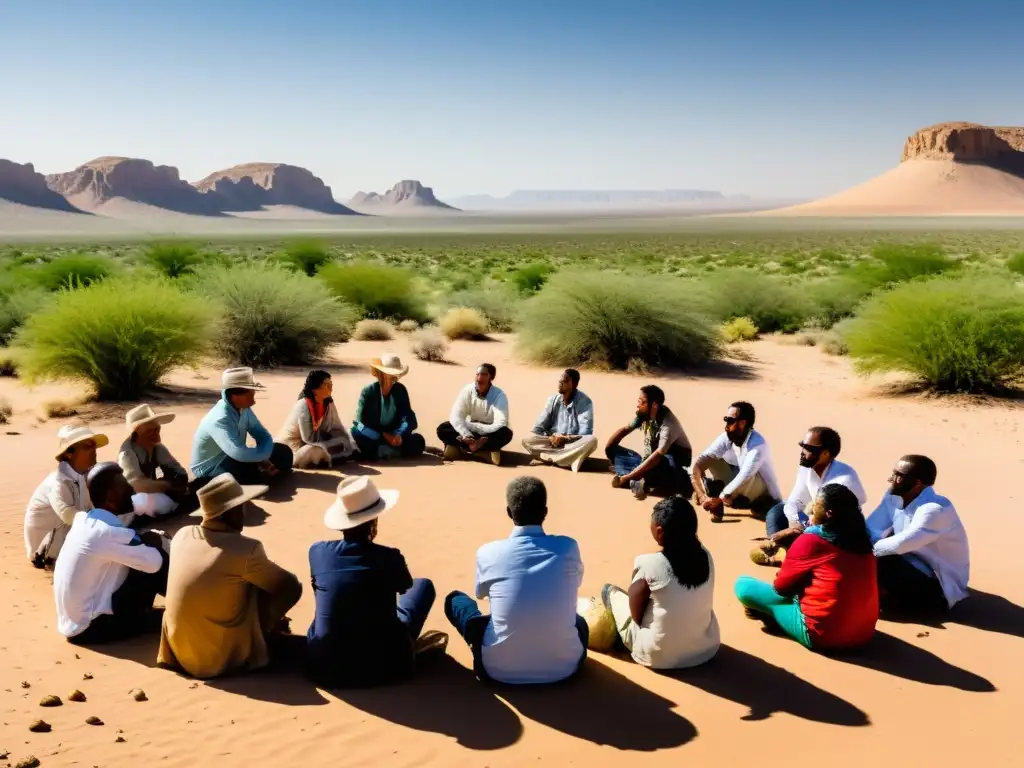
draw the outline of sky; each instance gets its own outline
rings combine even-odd
[[[64,171],[101,155],[137,156],[177,168],[187,181],[242,162],[283,162],[310,168],[343,200],[360,190],[382,192],[400,179],[419,179],[443,198],[475,193],[505,194],[516,189],[706,189],[765,198],[807,198],[839,191],[898,164],[905,138],[919,128],[949,120],[1024,126],[1024,1],[1000,0],[970,5],[947,0],[839,3],[827,0],[585,1],[382,0],[176,0],[0,0],[0,158],[33,163],[41,173]]]

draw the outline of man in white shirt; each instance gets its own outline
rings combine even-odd
[[[547,495],[545,485],[535,477],[518,477],[509,483],[507,490],[507,513],[515,524],[511,537],[484,545],[477,552],[475,593],[478,599],[489,598],[491,616],[482,614],[475,600],[460,591],[451,592],[445,599],[445,615],[472,648],[476,675],[482,680],[489,679],[508,684],[539,684],[556,682],[574,675],[582,666],[586,658],[589,630],[585,620],[575,612],[583,573],[583,566],[577,542],[570,537],[545,534],[542,526],[547,514]]]
[[[804,530],[809,519],[806,509],[823,485],[830,484],[843,485],[853,492],[862,508],[867,503],[867,495],[856,471],[849,465],[836,459],[841,449],[841,438],[833,428],[816,426],[809,429],[800,445],[799,467],[792,491],[788,499],[775,505],[766,515],[766,542],[751,552],[751,558],[756,564],[776,566],[780,563],[773,558],[780,548],[787,549]]]
[[[494,465],[501,464],[501,450],[512,440],[513,434],[509,426],[509,410],[508,399],[503,391],[492,383],[496,375],[496,367],[489,363],[482,363],[477,369],[474,383],[468,385],[461,390],[452,407],[449,420],[437,426],[437,436],[445,446],[444,458],[451,461],[467,453],[471,455],[487,453]]]
[[[906,455],[898,461],[890,477],[888,493],[866,520],[878,562],[878,580],[882,610],[917,613],[944,613],[967,596],[970,567],[969,544],[965,529],[952,502],[934,491],[937,469],[935,463],[926,456]]]
[[[692,476],[695,498],[712,517],[712,522],[722,522],[725,506],[737,509],[750,509],[752,514],[763,520],[769,509],[782,499],[781,490],[774,470],[768,445],[764,439],[754,428],[756,413],[751,403],[741,401],[731,404],[724,418],[725,430],[693,463]]]
[[[159,631],[159,624],[149,620],[155,595],[166,593],[168,559],[163,549],[161,535],[151,531],[138,534],[120,521],[118,515],[132,510],[132,489],[117,463],[105,462],[96,465],[87,476],[88,489],[95,508],[88,512],[77,512],[54,571],[54,587],[58,631],[72,643],[82,645],[100,644],[128,638],[148,630]]]

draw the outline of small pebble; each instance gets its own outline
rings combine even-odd
[[[126,740],[121,736],[117,736],[115,740],[115,743],[124,743]]]
[[[90,725],[99,726],[105,725],[104,723],[99,717],[93,716],[89,716],[85,722]]]
[[[148,700],[145,692],[141,689],[134,689],[131,693],[135,701],[139,702],[143,702]]]
[[[926,631],[925,632],[921,632],[917,634],[917,638],[922,638],[929,637],[930,633]]]
[[[68,699],[73,702],[86,702],[86,696],[82,691],[75,689],[69,694]]]
[[[31,687],[30,683],[27,681],[22,681],[20,686],[24,689],[27,689]]]
[[[34,755],[21,760],[15,764],[15,768],[39,768],[41,762]]]
[[[59,697],[52,695],[47,695],[42,698],[40,702],[40,706],[45,707],[53,707],[62,706],[63,703]]]
[[[83,675],[83,680],[91,680],[93,679],[93,675],[87,673]]]
[[[29,727],[29,731],[37,733],[46,733],[51,731],[51,725],[41,720],[36,720]]]

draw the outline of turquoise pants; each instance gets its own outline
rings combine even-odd
[[[806,647],[812,648],[797,598],[785,597],[776,592],[770,584],[749,576],[740,576],[735,585],[735,594],[744,607],[773,620],[784,633]]]

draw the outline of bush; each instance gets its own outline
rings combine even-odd
[[[555,270],[547,263],[535,263],[513,270],[510,276],[510,280],[520,294],[525,295],[533,294],[540,290],[548,279],[549,275]]]
[[[455,307],[463,307],[478,310],[487,320],[489,329],[496,333],[507,333],[513,331],[516,321],[519,298],[510,288],[498,282],[488,282],[478,287],[456,292],[449,296],[444,302],[446,310]]]
[[[4,398],[0,397],[0,425],[5,425],[9,423],[9,421],[13,414],[13,409],[9,402]]]
[[[637,365],[684,368],[701,365],[718,354],[720,340],[719,331],[702,312],[694,308],[683,281],[659,276],[632,277],[621,275],[610,279],[607,275],[593,272],[560,272],[534,297],[524,302],[519,340],[523,353],[530,360],[553,365],[590,365],[622,369]]]
[[[872,261],[862,261],[853,266],[845,273],[848,278],[861,284],[869,291],[921,278],[935,276],[958,268],[958,263],[946,255],[940,246],[929,244],[906,245],[878,244],[871,249]]]
[[[325,266],[318,272],[318,278],[324,282],[332,294],[360,310],[363,316],[378,319],[392,319],[396,320],[413,319],[421,322],[427,319],[425,310],[417,294],[412,273],[400,268],[369,263],[356,263],[344,264],[333,263]]]
[[[742,268],[721,270],[703,279],[703,285],[697,283],[690,300],[698,302],[718,322],[723,323],[742,317],[748,318],[761,333],[783,332],[792,333],[800,329],[815,313],[816,308],[805,287],[794,285],[777,276]]]
[[[265,368],[281,365],[306,365],[320,360],[330,345],[347,340],[351,333],[355,312],[329,294],[323,284],[302,274],[290,271],[272,262],[252,262],[234,267],[217,266],[203,272],[196,286],[198,292],[214,301],[219,307],[219,318],[215,328],[213,348],[229,364]]]
[[[331,261],[331,256],[323,246],[316,242],[303,240],[291,243],[280,253],[279,258],[285,265],[302,272],[310,277],[315,276],[321,268]]]
[[[0,349],[0,377],[17,377],[19,369],[19,360],[14,350],[4,349]]]
[[[435,327],[424,327],[413,333],[410,338],[410,348],[414,356],[418,359],[429,362],[445,362],[446,354],[448,347],[448,342],[442,333]]]
[[[356,324],[352,339],[359,341],[386,341],[393,339],[393,328],[387,321],[372,319],[363,319]]]
[[[77,290],[60,292],[49,306],[28,318],[16,337],[19,352],[20,372],[29,382],[47,379],[88,381],[99,399],[135,399],[175,367],[198,364],[206,343],[210,314],[205,302],[196,297],[184,295],[166,280],[137,280],[109,280]]]
[[[1024,275],[1024,252],[1020,252],[1009,257],[1006,263],[1007,268],[1012,272],[1018,275]]]
[[[759,332],[757,326],[748,317],[740,317],[732,320],[722,325],[721,330],[724,341],[731,344],[746,341],[751,341],[757,339]]]
[[[410,333],[419,329],[420,326],[418,322],[414,320],[404,320],[399,324],[398,329],[399,331],[405,333]]]
[[[175,279],[193,273],[195,269],[204,259],[195,246],[182,243],[165,243],[151,245],[142,255],[142,261],[146,263],[168,278]]]
[[[42,406],[43,413],[48,418],[57,418],[64,419],[74,417],[79,414],[78,406],[71,401],[59,399],[45,401]]]
[[[86,287],[102,281],[114,273],[114,263],[105,257],[79,253],[73,253],[57,257],[53,260],[29,269],[26,272],[37,285],[47,291],[53,292],[63,289],[72,289],[78,287]]]
[[[51,300],[51,294],[39,288],[24,288],[5,297],[0,295],[0,346],[8,345],[18,330],[22,326],[29,316],[40,309]]]
[[[486,339],[488,327],[486,319],[478,310],[467,308],[451,308],[438,321],[441,332],[449,339],[453,340],[457,339],[478,340]]]
[[[843,320],[854,315],[857,308],[870,293],[872,286],[849,275],[841,275],[808,283],[806,293],[815,306],[813,313],[814,325],[826,330],[831,328]]]
[[[923,285],[906,285],[870,298],[842,332],[858,370],[864,373],[895,371],[911,373],[935,390],[950,392],[994,392],[1017,383],[1024,368],[1024,291],[995,277],[976,276],[956,279],[947,277],[933,278]]]

